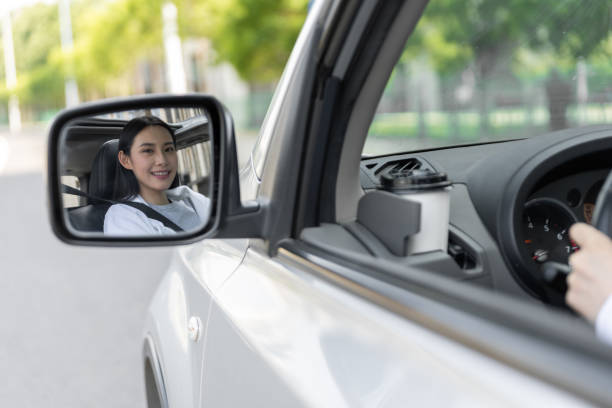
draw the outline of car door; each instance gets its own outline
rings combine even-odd
[[[529,406],[551,401],[568,406],[607,401],[604,383],[611,367],[598,357],[608,352],[578,329],[574,321],[503,296],[460,285],[429,273],[426,266],[395,265],[368,256],[367,249],[338,229],[338,213],[351,213],[334,207],[337,202],[358,204],[359,196],[345,198],[358,189],[336,185],[346,170],[346,149],[362,149],[347,142],[352,132],[367,132],[369,117],[348,120],[357,98],[378,98],[402,47],[394,55],[378,56],[382,42],[402,41],[420,16],[426,2],[355,3],[321,1],[314,7],[298,42],[299,46],[281,82],[258,144],[266,146],[252,158],[251,167],[260,183],[256,191],[259,201],[269,203],[269,217],[264,240],[252,239],[243,262],[216,294],[210,316],[203,367],[201,405],[350,406],[446,405],[455,404],[472,406],[511,405]],[[338,22],[337,9],[351,17],[332,32],[326,22]],[[344,125],[343,140],[326,139]],[[353,171],[358,174],[359,154],[353,155]],[[571,379],[576,372],[586,373],[578,384]],[[546,334],[541,333],[543,321],[551,321],[545,325]],[[377,79],[370,71],[382,72]],[[406,35],[393,36],[398,29]]]
[[[283,249],[272,259],[261,249],[251,248],[240,266],[217,293],[209,320],[203,371],[202,406],[292,406],[327,407],[384,406],[446,406],[453,405],[476,406],[539,406],[550,403],[571,406],[583,403],[569,394],[460,344],[413,321],[414,317],[398,315],[396,305],[386,301],[381,305],[376,293],[369,290],[358,294],[347,291],[345,287],[358,284],[327,276],[330,272],[302,258],[292,249]],[[409,301],[414,306],[427,300],[414,295]],[[466,316],[455,316],[470,325]],[[425,307],[435,307],[429,302]]]

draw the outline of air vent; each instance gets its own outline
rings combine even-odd
[[[375,171],[375,175],[378,176],[382,173],[393,174],[407,173],[408,171],[415,170],[421,168],[422,164],[418,159],[414,158],[408,158],[408,159],[392,161],[385,164]]]
[[[362,187],[365,190],[380,188],[380,178],[383,173],[392,174],[403,173],[418,169],[428,169],[432,171],[436,171],[430,164],[420,157],[412,155],[408,156],[396,156],[391,157],[375,158],[362,160],[361,165],[361,179]]]

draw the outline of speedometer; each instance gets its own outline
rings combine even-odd
[[[525,260],[527,265],[531,265],[533,269],[539,269],[541,264],[548,261],[567,263],[569,257],[578,247],[570,238],[568,232],[571,225],[578,221],[573,213],[562,203],[553,199],[542,198],[532,200],[525,204],[522,220],[522,245],[524,249],[523,253],[530,258]],[[551,283],[559,292],[564,292],[566,288],[564,278]]]
[[[523,255],[529,258],[524,261],[535,277],[541,274],[540,268],[544,262],[552,261],[567,264],[570,255],[579,248],[569,236],[569,229],[577,220],[575,215],[562,202],[548,198],[539,198],[527,202],[523,211],[522,228],[522,237]],[[567,287],[565,277],[560,274],[553,281],[546,284],[549,289],[545,289],[549,294],[549,301],[562,304]]]
[[[577,220],[575,215],[561,202],[548,198],[538,198],[525,204],[522,223],[523,237],[523,254],[530,259],[525,259],[525,263],[536,277],[541,274],[540,268],[545,262],[552,261],[567,264],[570,255],[579,248],[569,236],[569,229]],[[549,301],[562,303],[567,287],[564,275],[560,274],[553,281],[546,284],[549,289],[545,289],[549,294]]]

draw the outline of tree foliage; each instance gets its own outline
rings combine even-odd
[[[201,34],[211,39],[219,60],[228,62],[234,66],[242,78],[251,83],[264,83],[274,81],[279,77],[293,47],[307,14],[307,0],[211,0],[205,1],[183,0],[178,3],[182,12],[182,20],[187,35]],[[198,17],[188,19],[185,12]]]
[[[14,90],[7,90],[3,80],[0,89],[0,94],[5,100],[11,91],[17,92],[23,102],[40,107],[54,106],[58,98],[63,102],[63,72],[55,57],[55,53],[60,44],[59,29],[57,14],[57,6],[41,4],[34,7],[25,8],[13,15],[13,35],[15,63],[18,74],[18,88]],[[4,78],[5,68],[3,65],[2,70],[2,77]]]
[[[501,2],[474,0],[436,0],[429,4],[414,36],[410,39],[404,55],[405,59],[412,58],[425,48],[429,52],[431,61],[437,71],[443,75],[455,73],[474,60],[477,74],[482,77],[489,75],[495,66],[501,64],[512,64],[512,60],[500,60],[501,57],[510,59],[534,53],[554,55],[556,61],[563,60],[573,67],[577,59],[588,57],[602,51],[602,45],[609,36],[612,7],[609,2],[596,0],[508,0]]]
[[[609,38],[611,2],[592,0],[508,0],[504,1],[464,0],[436,0],[429,3],[417,30],[408,42],[403,58],[410,60],[427,48],[433,67],[442,77],[456,75],[471,64],[480,77],[486,77],[496,66],[507,65],[519,76],[544,76],[556,64],[554,68],[572,70],[578,58],[587,58],[602,72],[607,69],[612,42]],[[72,0],[72,15],[75,48],[70,54],[61,50],[57,4],[39,4],[13,13],[13,32],[18,73],[18,93],[23,102],[41,105],[63,106],[63,84],[66,74],[75,77],[82,93],[97,91],[102,95],[107,84],[128,71],[144,58],[163,63],[162,22],[161,10],[165,0]],[[280,75],[307,14],[307,0],[173,0],[179,11],[179,33],[182,38],[205,37],[211,40],[219,61],[226,61],[235,67],[242,78],[251,83],[267,83],[275,81]],[[0,85],[0,98],[9,94],[2,81]]]
[[[78,16],[73,19],[74,35],[74,49],[72,53],[64,58],[65,65],[73,71],[81,87],[103,88],[106,82],[120,75],[130,68],[140,59],[148,55],[159,55],[162,48],[162,23],[161,8],[164,0],[149,0],[145,2],[138,0],[119,0],[102,3],[90,1],[82,2],[74,13]]]
[[[0,83],[0,97],[6,99],[10,93],[17,92],[21,101],[29,104],[62,107],[64,102],[63,87],[65,76],[75,77],[81,93],[86,95],[91,92],[102,95],[108,83],[124,74],[145,58],[163,64],[163,36],[162,7],[166,0],[73,0],[71,6],[74,46],[71,52],[62,51],[60,40],[58,6],[54,4],[40,4],[22,9],[12,15],[16,62],[18,73],[18,89],[10,90]],[[175,0],[179,13],[179,32],[182,38],[209,37],[220,61],[226,61],[233,65],[245,80],[255,83],[265,83],[276,80],[280,75],[307,13],[307,0]],[[4,76],[3,63],[0,73]]]

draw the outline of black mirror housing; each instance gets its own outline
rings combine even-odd
[[[170,95],[161,94],[115,99],[83,104],[63,111],[55,118],[49,131],[47,161],[47,185],[49,214],[52,230],[59,239],[69,244],[103,246],[152,246],[186,244],[205,238],[238,238],[261,237],[264,214],[263,207],[256,203],[244,207],[240,198],[239,174],[233,120],[228,110],[214,97],[202,94]],[[119,120],[106,118],[118,112],[149,112],[153,109],[165,111],[175,110],[204,112],[199,120],[206,136],[200,136],[200,141],[206,141],[210,154],[210,161],[206,176],[210,212],[199,228],[175,234],[148,236],[108,236],[104,234],[83,232],[73,226],[62,195],[68,190],[61,180],[66,172],[65,156],[67,132],[76,123],[82,123],[84,119],[99,126],[104,136],[97,135],[94,144],[101,145],[107,138],[116,138],[124,123]],[[195,144],[191,123],[183,122],[181,146],[189,146]],[[71,141],[72,146],[85,147],[78,152],[85,151],[86,143],[92,144],[92,140]],[[72,154],[77,157],[74,162],[83,162],[82,154]],[[90,197],[84,192],[80,194],[91,201]],[[176,144],[179,149],[179,140],[177,135]],[[178,129],[181,125],[171,125]]]

